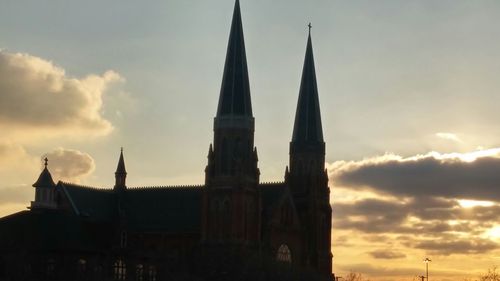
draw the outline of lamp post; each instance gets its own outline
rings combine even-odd
[[[426,277],[427,281],[429,281],[429,277],[428,266],[429,262],[431,262],[431,261],[430,259],[426,257],[423,261],[425,262],[426,266]]]

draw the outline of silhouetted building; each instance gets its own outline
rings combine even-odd
[[[242,24],[238,0],[236,1],[230,34],[217,112],[214,122],[214,139],[208,151],[208,163],[205,170],[205,185],[127,188],[125,162],[121,151],[115,176],[115,186],[111,189],[101,189],[62,182],[55,184],[45,161],[45,167],[34,185],[36,194],[29,211],[23,211],[0,219],[0,280],[274,280],[333,280],[331,245],[331,213],[327,173],[325,169],[325,152],[311,38],[309,34],[290,149],[290,160],[282,183],[260,183],[257,152],[254,146],[254,124]]]

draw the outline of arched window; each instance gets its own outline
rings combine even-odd
[[[151,266],[148,267],[148,279],[149,277],[148,281],[156,281],[157,274],[156,267],[151,265]]]
[[[80,274],[84,274],[86,272],[86,268],[87,262],[85,259],[79,259],[77,262],[77,272]]]
[[[126,278],[126,266],[122,259],[121,261],[120,259],[118,260],[116,260],[113,266],[114,274],[114,279],[117,280],[125,280]]]
[[[292,258],[290,249],[289,248],[286,244],[282,244],[278,249],[276,259],[281,262],[290,263],[292,262]]]
[[[55,273],[55,260],[51,258],[52,259],[48,259],[47,263],[46,274],[47,272],[47,277],[51,278],[54,277]]]
[[[135,280],[138,281],[143,281],[144,272],[144,268],[142,264],[138,264],[136,267],[136,276]]]

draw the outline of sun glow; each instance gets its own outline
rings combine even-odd
[[[499,239],[500,237],[500,225],[497,225],[486,232],[487,236],[492,238]]]
[[[475,200],[459,199],[461,200],[457,200],[461,207],[465,208],[482,207],[490,207],[495,205],[495,203],[490,201],[481,201]]]

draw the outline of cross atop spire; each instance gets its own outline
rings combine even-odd
[[[43,159],[44,163],[44,168],[39,176],[39,177],[36,182],[31,186],[36,187],[38,187],[47,188],[55,186],[55,184],[49,171],[47,165],[48,167],[48,158],[46,157]]]
[[[309,21],[308,27],[309,35],[310,35],[312,27],[312,25]]]
[[[217,113],[217,117],[224,116],[241,116],[252,117],[252,112],[247,64],[241,15],[239,1],[236,0],[233,15],[227,51],[221,88]]]

